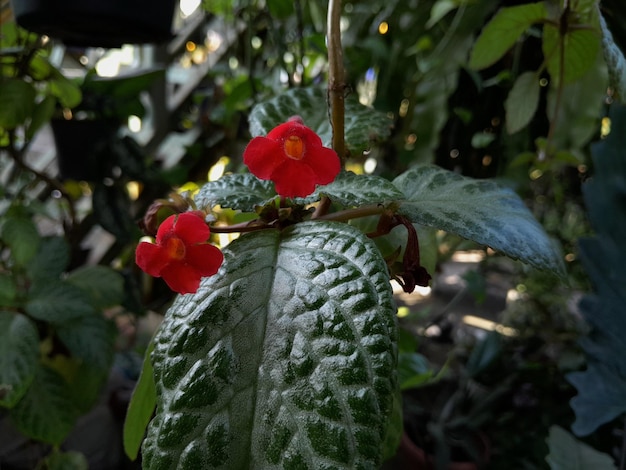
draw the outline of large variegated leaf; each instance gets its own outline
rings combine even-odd
[[[254,207],[258,205],[263,205],[277,196],[274,187],[274,182],[262,180],[251,174],[247,173],[245,174],[228,174],[217,180],[209,182],[204,184],[194,198],[197,207],[203,209],[207,210],[216,205],[220,205],[223,208],[227,208],[249,212],[254,211]]]
[[[260,103],[252,109],[249,120],[250,124],[250,131],[253,136],[265,136],[275,127],[295,115],[302,117],[304,124],[314,130],[321,138],[325,146],[330,147],[332,138],[332,129],[329,121],[326,90],[321,88],[294,88],[268,101]],[[345,101],[345,143],[348,150],[354,155],[358,155],[370,147],[372,142],[382,141],[391,134],[392,120],[385,114],[368,107],[361,105],[355,97],[349,97]]]
[[[380,463],[396,388],[395,313],[386,266],[372,242],[350,225],[327,222],[307,222],[283,231],[269,230],[246,234],[229,245],[225,252],[225,262],[218,274],[204,280],[198,293],[177,298],[155,339],[153,362],[158,396],[157,411],[143,446],[144,467],[150,469],[248,469],[289,468],[308,469],[331,468],[376,468]]]
[[[393,183],[404,193],[404,199],[400,205],[399,212],[410,218],[412,222],[441,229],[488,246],[513,258],[521,260],[535,267],[561,274],[564,270],[560,254],[550,239],[520,198],[512,190],[500,186],[492,181],[471,179],[431,165],[418,165],[396,178]]]

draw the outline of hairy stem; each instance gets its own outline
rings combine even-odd
[[[343,62],[343,54],[341,42],[340,20],[341,18],[341,0],[330,0],[329,3],[327,21],[327,36],[329,68],[328,77],[328,95],[330,110],[331,123],[333,132],[332,139],[332,146],[339,156],[343,165],[345,163],[346,158],[345,139],[345,101],[344,103],[346,86]]]

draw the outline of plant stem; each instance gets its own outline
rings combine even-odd
[[[331,124],[333,132],[332,137],[332,147],[337,153],[343,165],[346,159],[345,138],[345,92],[346,86],[344,72],[340,25],[341,13],[341,0],[330,0],[329,3],[327,21],[327,36],[329,68],[328,77],[328,95],[330,110]]]

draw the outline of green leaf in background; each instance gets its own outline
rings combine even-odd
[[[34,284],[29,294],[29,298],[25,307],[26,312],[33,317],[40,320],[55,324],[61,324],[82,317],[94,315],[94,308],[90,301],[89,296],[82,289],[64,281],[44,280]]]
[[[214,206],[219,205],[223,208],[228,208],[245,212],[253,212],[255,207],[263,205],[277,197],[274,187],[274,183],[270,181],[262,180],[251,174],[247,173],[243,174],[228,174],[217,180],[206,183],[202,186],[194,198],[197,207],[208,210]]]
[[[536,72],[530,72],[522,73],[516,80],[504,104],[506,115],[506,127],[509,134],[516,133],[525,127],[531,120],[535,114],[539,103],[540,87],[539,80]]]
[[[33,381],[38,364],[39,350],[39,337],[35,325],[25,316],[19,313],[0,311],[0,406],[11,408],[21,399]]]
[[[70,256],[70,248],[67,242],[63,237],[56,236],[50,237],[43,237],[40,243],[36,254],[30,261],[26,267],[28,276],[31,280],[46,279],[58,279],[65,271],[68,265]]]
[[[512,190],[500,186],[492,181],[471,179],[432,165],[418,165],[396,178],[393,183],[404,193],[404,200],[400,202],[399,212],[409,218],[412,222],[444,230],[492,248],[510,257],[521,260],[539,269],[548,270],[560,275],[565,271],[559,251],[522,201]]]
[[[5,221],[1,228],[1,238],[10,248],[12,258],[18,266],[24,266],[36,255],[41,240],[36,227],[30,218],[22,217],[8,217]]]
[[[133,461],[137,458],[148,424],[152,417],[156,404],[156,390],[151,359],[151,354],[154,348],[154,343],[150,342],[145,354],[142,370],[132,395],[125,420],[124,424],[123,439],[124,449],[127,456]]]
[[[16,283],[15,278],[12,274],[7,272],[8,273],[0,273],[0,305],[5,307],[14,306],[17,299],[18,289]]]
[[[103,370],[108,370],[111,364],[113,357],[114,338],[115,330],[112,324],[98,313],[94,312],[94,314],[73,319],[67,322],[58,325],[56,331],[59,338],[72,354],[72,356],[83,361],[96,368]]]
[[[0,82],[0,129],[11,130],[23,124],[30,118],[35,106],[36,90],[32,84],[21,79],[3,78]]]
[[[76,418],[76,411],[69,397],[70,396],[66,382],[60,375],[48,367],[40,366],[37,371],[33,382],[24,396],[10,412],[11,419],[19,431],[30,438],[54,445],[60,445],[72,429]]]
[[[192,469],[201,468],[377,468],[380,463],[396,390],[395,310],[386,266],[373,243],[359,231],[343,223],[307,222],[282,231],[266,230],[243,235],[225,248],[225,261],[217,276],[205,278],[197,294],[177,297],[155,338],[153,358],[158,400],[156,416],[150,424],[143,448],[143,464],[145,469],[168,468]]]
[[[26,133],[26,137],[28,140],[32,139],[36,132],[49,122],[55,112],[56,100],[53,96],[46,96],[43,100],[36,104],[33,110],[30,123],[27,128]]]
[[[46,469],[49,470],[89,470],[89,465],[85,456],[79,452],[73,451],[66,452],[52,451],[54,452],[45,459]]]
[[[124,280],[121,274],[109,267],[96,265],[94,266],[84,266],[73,271],[67,276],[66,280],[71,284],[80,288],[84,291],[88,293],[92,304],[96,309],[100,310],[120,304],[123,300],[124,296]]]
[[[319,88],[294,88],[270,100],[257,105],[252,109],[249,120],[251,136],[265,136],[275,127],[295,115],[302,116],[305,125],[314,130],[321,138],[325,147],[331,147],[332,131],[328,116],[328,111],[326,90]],[[385,114],[362,105],[354,98],[348,98],[345,102],[345,140],[346,146],[353,156],[359,155],[370,147],[373,142],[382,141],[391,134],[392,120]]]
[[[551,470],[614,470],[616,467],[611,456],[598,451],[586,444],[578,440],[559,426],[551,426],[549,432],[547,443],[550,451],[546,459]]]
[[[55,74],[54,79],[49,81],[49,93],[58,100],[61,106],[68,108],[72,108],[78,106],[82,100],[82,93],[78,84],[67,78],[59,72]]]
[[[339,174],[333,182],[327,185],[318,187],[314,193],[316,201],[323,195],[329,196],[333,201],[347,207],[351,207],[368,204],[373,204],[396,200],[403,197],[402,193],[389,181],[381,177],[373,175],[357,175],[351,172],[344,171]]]
[[[469,67],[476,70],[484,69],[499,60],[516,42],[524,32],[534,24],[546,19],[547,13],[544,2],[538,2],[509,7],[501,8],[484,28],[475,43],[470,56]]]
[[[613,36],[603,16],[600,13],[599,17],[602,34],[602,47],[605,61],[608,67],[610,84],[614,89],[616,97],[623,103],[626,101],[626,58],[621,50],[614,41]]]
[[[600,33],[594,29],[576,29],[565,34],[563,43],[564,51],[563,68],[563,84],[572,83],[584,75],[596,62],[596,58],[600,50]],[[555,86],[559,86],[561,63],[561,41],[559,29],[551,24],[544,25],[542,44],[543,52],[547,62],[547,68]]]

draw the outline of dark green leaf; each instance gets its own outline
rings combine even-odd
[[[10,273],[0,273],[0,306],[4,306],[6,307],[15,305],[15,303],[18,291],[14,276]]]
[[[70,248],[67,242],[63,237],[57,236],[43,237],[36,254],[30,261],[27,266],[27,273],[31,280],[46,279],[58,279],[65,270],[69,262],[70,252]]]
[[[67,281],[71,284],[76,286],[88,293],[91,300],[91,304],[97,309],[102,309],[114,306],[119,304],[123,301],[124,295],[124,280],[121,274],[111,268],[104,266],[94,265],[96,266],[84,266],[73,271],[67,276]]]
[[[46,279],[34,284],[29,294],[29,297],[25,308],[27,313],[33,317],[43,321],[55,324],[61,324],[82,317],[93,315],[95,314],[94,308],[90,301],[89,296],[81,289],[67,282]]]
[[[471,179],[431,165],[418,165],[396,178],[393,183],[404,193],[405,198],[400,205],[399,212],[410,218],[412,222],[444,230],[493,248],[512,258],[521,260],[535,267],[561,274],[564,270],[559,251],[519,197],[512,190],[500,186],[492,181]]]
[[[347,207],[358,206],[368,204],[373,204],[386,202],[401,199],[403,195],[391,182],[381,177],[373,175],[357,175],[351,172],[343,172],[339,174],[333,182],[327,185],[318,187],[313,197],[316,201],[323,195],[329,196],[333,201]]]
[[[34,378],[37,367],[39,354],[39,337],[35,325],[24,315],[18,313],[0,311],[0,406],[11,408],[19,401],[26,392]]]
[[[501,8],[485,27],[476,41],[472,50],[469,62],[470,68],[477,70],[483,69],[493,64],[505,54],[528,28],[546,18],[547,14],[544,2],[538,2],[509,7]]]
[[[30,118],[35,106],[36,90],[32,84],[20,79],[9,79],[5,78],[0,81],[0,129],[11,130],[25,123],[26,119]]]
[[[8,245],[11,250],[11,256],[18,266],[25,266],[36,254],[41,240],[36,227],[34,223],[29,218],[19,217],[11,217],[7,218],[2,226],[1,239]]]
[[[74,373],[71,375],[69,383],[69,395],[73,405],[81,415],[88,413],[102,396],[103,389],[106,384],[110,376],[110,368],[104,369],[99,369],[88,363],[84,362],[80,362]]]
[[[332,131],[328,117],[328,112],[326,90],[319,88],[294,88],[270,100],[256,105],[252,110],[250,116],[250,131],[253,136],[265,136],[275,127],[295,115],[302,117],[305,125],[314,130],[321,138],[325,147],[331,147]],[[350,98],[345,101],[345,140],[348,150],[354,155],[358,155],[371,146],[372,142],[382,141],[391,134],[392,120],[384,114],[362,105],[355,99]]]
[[[158,400],[157,413],[150,425],[143,448],[144,468],[216,468],[318,468],[321,462],[338,469],[376,468],[380,463],[396,390],[395,311],[386,266],[373,243],[357,230],[343,223],[309,222],[293,226],[283,232],[267,230],[247,234],[234,241],[224,251],[225,261],[218,275],[204,279],[197,294],[179,297],[170,309],[156,337],[153,358]]]
[[[107,320],[99,314],[94,314],[77,318],[57,326],[56,331],[59,338],[69,350],[73,357],[83,361],[93,367],[102,370],[108,370],[110,366],[113,356],[113,345],[115,330],[111,322]]]
[[[133,217],[130,213],[131,202],[125,188],[121,185],[117,184],[110,186],[102,184],[95,184],[92,199],[94,213],[97,223],[101,225],[107,231],[116,236],[118,242],[122,242],[130,241],[133,228]]]
[[[238,210],[245,212],[253,212],[255,207],[263,205],[277,197],[273,182],[262,180],[251,174],[247,173],[245,174],[227,174],[218,180],[206,183],[201,188],[194,198],[197,207],[208,210],[214,206],[219,205],[223,208],[228,208]]]
[[[517,78],[504,104],[506,112],[506,125],[508,133],[512,134],[524,128],[531,120],[535,114],[539,103],[540,87],[539,80],[536,72],[525,72]]]
[[[125,453],[133,461],[137,458],[148,424],[152,417],[156,404],[156,388],[154,380],[154,375],[150,357],[155,344],[151,341],[146,352],[142,370],[138,381],[133,392],[129,405],[124,424],[123,440]]]
[[[433,375],[433,371],[426,357],[419,353],[415,352],[404,352],[399,354],[398,361],[398,377],[401,391],[417,387],[428,381]]]
[[[82,97],[82,93],[78,85],[64,76],[60,73],[56,74],[54,79],[50,80],[49,85],[51,95],[57,98],[62,107],[72,108],[80,104]]]
[[[67,385],[61,376],[53,370],[41,365],[37,370],[34,380],[25,395],[9,413],[17,429],[24,435],[33,439],[54,445],[60,445],[64,440],[73,427],[76,417],[76,412],[69,397],[69,393]]]

